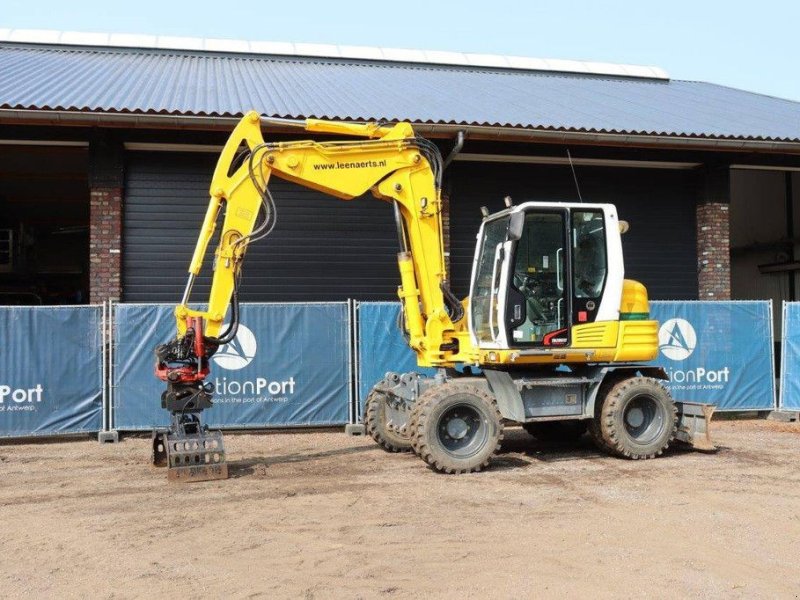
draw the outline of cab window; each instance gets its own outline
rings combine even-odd
[[[592,210],[579,210],[572,213],[573,291],[575,298],[596,299],[601,297],[605,283],[607,271],[607,261],[604,217],[602,211]]]
[[[470,302],[473,328],[479,343],[493,342],[498,334],[498,308],[497,304],[499,279],[502,263],[502,257],[497,249],[507,240],[509,217],[488,221],[484,226],[480,252],[473,277],[472,296]]]

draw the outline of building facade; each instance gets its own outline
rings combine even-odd
[[[800,195],[800,104],[706,83],[673,80],[656,68],[466,55],[446,55],[384,49],[344,49],[231,42],[102,36],[82,38],[68,34],[0,31],[0,291],[0,303],[175,302],[181,297],[188,264],[207,203],[209,182],[219,150],[239,116],[252,108],[274,118],[410,121],[448,156],[461,133],[466,140],[445,173],[446,235],[454,290],[465,296],[481,207],[501,209],[503,199],[613,202],[632,228],[624,237],[626,276],[644,282],[654,300],[797,299]],[[313,301],[397,298],[396,239],[390,207],[368,196],[345,203],[281,180],[271,185],[279,210],[274,235],[249,249],[241,295],[244,301]],[[263,131],[270,140],[298,139],[298,133],[276,125]],[[200,299],[209,282],[206,275],[195,288]]]

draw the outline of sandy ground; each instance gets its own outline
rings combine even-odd
[[[0,446],[0,597],[133,597],[396,598],[667,597],[798,598],[800,589],[800,425],[742,421],[714,423],[719,454],[673,452],[656,461],[630,462],[602,456],[585,440],[577,446],[541,445],[519,429],[508,429],[503,454],[491,471],[467,476],[437,476],[411,455],[386,455],[369,440],[332,432],[227,436],[233,478],[220,482],[168,485],[164,472],[149,465],[149,439],[128,438],[116,446],[88,441]]]

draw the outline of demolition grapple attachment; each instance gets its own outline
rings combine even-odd
[[[153,464],[157,466],[168,466],[167,475],[169,481],[190,482],[223,479],[228,478],[228,466],[226,462],[223,437],[221,431],[210,431],[202,425],[196,415],[173,415],[173,422],[169,430],[156,430],[153,434]]]
[[[203,336],[202,319],[194,317],[188,322],[185,334],[157,348],[156,375],[168,385],[161,398],[162,407],[170,412],[171,418],[170,428],[154,430],[152,439],[153,449],[152,459],[155,466],[167,466],[168,480],[180,482],[206,481],[228,478],[228,473],[222,432],[211,431],[201,423],[200,415],[202,411],[212,406],[213,385],[203,382],[209,371],[208,361],[218,347]]]

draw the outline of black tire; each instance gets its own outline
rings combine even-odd
[[[661,455],[675,438],[677,427],[677,408],[668,391],[659,380],[647,377],[631,377],[614,384],[602,400],[595,426],[603,446],[617,456],[632,459],[650,459]]]
[[[386,395],[373,389],[368,396],[365,405],[364,422],[366,431],[381,448],[392,453],[411,451],[411,443],[407,427],[404,434],[389,427],[386,416]]]
[[[476,472],[489,466],[492,458],[499,450],[503,435],[503,423],[494,398],[488,391],[465,383],[449,382],[432,388],[421,394],[411,418],[414,428],[411,433],[415,453],[437,472],[452,474]]]
[[[587,430],[588,426],[588,420],[568,420],[564,421],[549,421],[525,423],[523,425],[524,430],[537,439],[544,442],[575,442],[582,437]]]
[[[590,437],[597,448],[602,452],[609,454],[615,454],[614,449],[605,442],[600,431],[600,419],[597,415],[591,422],[589,426]],[[600,402],[599,396],[596,402]]]
[[[423,393],[415,402],[409,418],[408,430],[410,435],[411,445],[411,449],[415,455],[420,456],[419,449],[416,442],[418,438],[413,434],[417,429],[417,424],[419,420],[420,409],[427,399],[426,393]]]
[[[615,454],[613,447],[609,446],[604,440],[600,429],[601,413],[603,401],[607,396],[609,392],[620,380],[619,378],[604,381],[598,392],[595,402],[594,418],[589,421],[589,431],[591,439],[599,450],[608,454]]]

